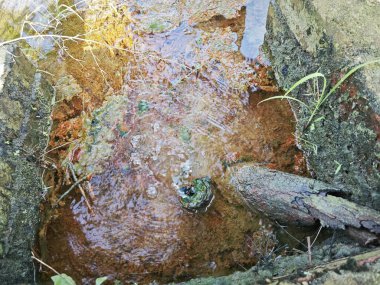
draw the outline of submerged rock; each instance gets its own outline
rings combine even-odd
[[[266,32],[266,22],[268,9],[270,0],[247,0],[246,9],[245,29],[242,41],[240,50],[246,59],[252,60],[258,57],[261,51],[261,46],[264,41],[264,36]]]
[[[188,186],[184,186],[179,189],[180,199],[181,204],[187,209],[195,211],[202,209],[207,209],[209,206],[213,198],[212,183],[211,179],[208,177],[204,177],[202,178],[198,178],[193,180],[192,184]]]

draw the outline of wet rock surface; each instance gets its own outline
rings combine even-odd
[[[350,241],[340,237],[340,241],[326,240],[324,244],[316,246],[313,250],[313,262],[312,266],[308,266],[308,257],[307,253],[278,258],[268,263],[257,265],[246,271],[242,272],[236,272],[228,276],[220,277],[216,278],[214,277],[194,279],[187,282],[177,283],[184,285],[203,285],[226,284],[236,284],[240,285],[247,284],[299,284],[306,281],[310,284],[325,284],[324,282],[331,282],[326,284],[333,284],[332,280],[347,281],[351,279],[357,280],[361,277],[371,281],[369,284],[376,284],[378,277],[378,270],[379,262],[376,260],[366,268],[361,269],[365,272],[359,273],[353,273],[349,272],[348,268],[343,265],[336,268],[336,272],[342,273],[338,276],[331,272],[326,274],[320,273],[311,277],[311,272],[316,268],[321,267],[326,263],[332,260],[337,260],[347,257],[357,255],[364,252],[366,249],[356,245],[352,245]],[[343,268],[347,268],[345,272]]]
[[[204,177],[200,178],[197,178],[192,181],[190,185],[187,185],[180,188],[178,192],[180,196],[180,201],[183,207],[191,211],[195,211],[202,210],[206,211],[210,205],[212,201],[214,196],[213,191],[213,183],[209,177]]]
[[[318,70],[326,75],[331,84],[335,84],[350,68],[380,56],[379,50],[380,36],[378,32],[380,5],[377,1],[351,1],[338,4],[322,0],[304,1],[293,0],[289,1],[278,0],[273,2],[269,10],[268,31],[266,38],[268,51],[279,83],[283,88],[288,88],[304,76]],[[317,179],[342,186],[347,196],[354,201],[380,210],[379,144],[379,94],[380,70],[379,65],[373,64],[366,67],[343,84],[321,107],[312,126],[304,129],[310,113],[296,103],[291,102],[297,121],[297,129],[298,143],[306,153],[309,168]],[[292,93],[311,107],[315,99],[314,95],[308,96],[304,94],[313,94],[313,82],[309,83]]]
[[[0,47],[0,280],[5,284],[14,284],[31,281],[33,274],[31,255],[31,248],[34,243],[38,222],[39,204],[45,190],[41,180],[42,171],[41,167],[42,157],[48,140],[50,107],[51,101],[54,91],[41,75],[18,49],[11,46]]]

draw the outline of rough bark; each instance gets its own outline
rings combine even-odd
[[[252,164],[247,164],[243,165],[238,165],[230,169],[230,183],[235,190],[239,192],[251,208],[259,210],[271,218],[275,219],[283,223],[287,223],[303,225],[313,225],[318,219],[322,225],[336,229],[344,229],[348,226],[356,228],[363,228],[377,234],[380,233],[380,213],[374,210],[354,203],[340,197],[334,196],[343,193],[342,190],[331,185],[312,179],[298,176],[256,166]]]

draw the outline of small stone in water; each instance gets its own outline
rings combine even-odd
[[[215,271],[217,267],[217,265],[215,261],[211,261],[208,265],[210,269],[213,269],[211,270]]]
[[[213,197],[212,187],[212,183],[209,177],[200,178],[194,179],[192,185],[182,187],[179,189],[180,199],[182,206],[189,210],[195,211],[201,209],[207,209],[211,202]]]
[[[155,186],[151,185],[150,185],[147,190],[147,194],[149,198],[155,198],[157,195],[157,190]]]
[[[139,114],[142,114],[148,111],[149,111],[150,107],[148,102],[144,100],[141,100],[138,104],[138,110]]]

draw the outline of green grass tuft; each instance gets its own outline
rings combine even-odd
[[[274,96],[264,100],[260,101],[259,104],[268,101],[276,99],[286,99],[295,101],[307,109],[310,114],[309,118],[305,127],[305,129],[309,127],[323,104],[342,84],[345,81],[354,73],[360,69],[366,66],[371,64],[380,63],[380,58],[363,63],[353,68],[344,75],[327,93],[327,80],[324,74],[317,72],[308,75],[302,78],[290,87],[284,95],[278,96]],[[291,92],[301,85],[312,79],[316,80],[316,89],[314,93],[316,99],[313,105],[311,106],[300,100],[294,97],[290,96]],[[323,84],[321,92],[319,89],[318,81],[319,77],[323,79]],[[316,119],[320,120],[321,118]]]

